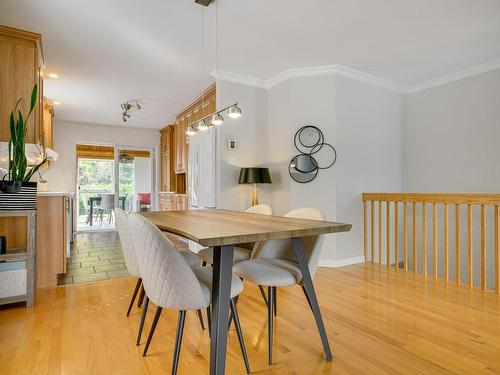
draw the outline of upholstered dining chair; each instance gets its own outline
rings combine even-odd
[[[209,307],[211,300],[212,267],[199,267],[191,268],[179,251],[167,237],[153,224],[141,215],[132,213],[129,220],[133,238],[136,245],[137,257],[145,291],[145,303],[150,300],[157,306],[151,327],[143,354],[146,355],[163,308],[179,310],[178,321],[172,369],[172,374],[176,374],[178,366],[184,326],[186,310],[195,310]],[[234,299],[243,291],[243,282],[237,277],[233,275],[231,283],[230,300],[231,313],[233,314],[239,341],[247,373],[251,373],[235,302]]]
[[[302,284],[302,275],[297,261],[291,239],[284,239],[282,240],[270,240],[266,242],[255,256],[251,259],[239,262],[234,265],[234,273],[241,278],[261,286],[268,286],[268,344],[268,362],[272,365],[273,329],[273,315],[276,315],[276,288],[300,284],[308,302],[309,300],[306,290]],[[312,278],[317,269],[319,258],[318,236],[301,237],[306,258]],[[320,211],[314,208],[301,208],[288,212],[285,217],[316,220],[324,220],[324,217]]]
[[[244,260],[250,259],[255,244],[251,243],[247,244],[234,245],[234,249],[233,262],[234,263]],[[203,266],[207,264],[213,264],[213,248],[207,248],[200,250],[197,254],[201,261]],[[265,204],[260,204],[248,208],[245,212],[249,213],[253,213],[267,215],[272,215],[272,211],[271,207]]]
[[[138,299],[137,306],[141,307],[145,289],[141,288],[142,280],[137,260],[135,245],[131,235],[129,223],[129,214],[120,208],[115,208],[115,215],[116,227],[118,232],[127,270],[130,275],[138,278],[129,305],[126,316],[129,316],[135,300],[140,288],[141,290],[141,294]],[[200,266],[197,257],[193,254],[189,252],[180,252],[190,267]],[[137,338],[139,344],[143,329],[144,321],[141,318],[141,324],[139,328],[138,339]],[[198,317],[200,321],[201,329],[205,329],[203,318],[200,310],[198,310]],[[144,306],[143,315],[147,310],[147,305]]]

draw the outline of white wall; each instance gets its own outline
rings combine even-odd
[[[267,122],[267,94],[264,89],[223,81],[217,81],[217,108],[223,108],[238,101],[244,113],[239,119],[232,119],[225,115],[225,123],[218,128],[218,139],[217,143],[218,159],[218,183],[218,207],[237,210],[244,210],[251,206],[252,194],[252,185],[238,185],[239,172],[241,167],[249,167],[260,166],[265,159],[266,149],[265,129]],[[259,198],[262,203],[266,203],[266,186],[259,186]],[[233,151],[227,148],[227,141],[236,139],[237,149]],[[234,156],[236,165],[228,165],[228,156]]]
[[[76,185],[76,143],[96,143],[104,145],[118,145],[152,147],[156,150],[155,154],[158,159],[158,153],[160,138],[158,130],[153,130],[112,126],[108,126],[58,121],[55,117],[54,126],[54,150],[59,153],[59,161],[51,162],[50,169],[46,171],[42,171],[42,175],[48,180],[48,190],[53,191],[67,191],[74,192]],[[157,158],[156,163],[156,175],[158,176],[159,170]],[[157,177],[156,181],[158,185],[159,180]]]
[[[233,154],[241,166],[262,165],[270,168],[273,182],[270,186],[260,187],[261,202],[271,204],[275,214],[282,215],[296,207],[317,207],[324,213],[327,219],[353,223],[353,232],[324,236],[322,244],[322,263],[327,264],[340,264],[344,261],[358,261],[363,252],[361,193],[365,191],[400,191],[402,187],[401,168],[401,98],[399,94],[344,78],[329,76],[294,78],[287,80],[266,91],[243,85],[223,81],[219,82],[218,93],[227,103],[238,100],[242,103],[243,116],[226,128],[226,124],[221,128],[222,142],[233,136],[239,143],[239,149],[233,153],[221,147],[221,207],[244,209],[250,205],[251,188],[237,185],[238,168],[234,170],[225,163],[226,155]],[[316,125],[324,132],[326,142],[330,143],[338,150],[337,164],[328,170],[320,170],[315,180],[306,184],[295,183],[288,174],[288,165],[293,156],[298,153],[293,144],[293,135],[303,125]]]
[[[471,192],[498,193],[500,188],[500,70],[490,72],[405,96],[404,101],[404,126],[403,139],[404,149],[403,156],[404,160],[403,185],[405,191],[428,192]]]

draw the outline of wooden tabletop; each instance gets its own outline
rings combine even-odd
[[[213,210],[162,211],[139,213],[156,225],[161,230],[183,236],[208,247],[261,241],[330,233],[346,232],[351,230],[352,225],[343,223],[291,218],[217,209]]]

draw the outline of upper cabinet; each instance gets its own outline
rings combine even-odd
[[[35,112],[31,118],[26,140],[29,143],[43,143],[42,119],[43,115],[43,83],[42,79],[43,55],[41,48],[41,34],[21,30],[0,25],[0,142],[8,142],[10,138],[9,119],[10,114],[18,99],[23,98],[20,108],[23,114],[28,114],[31,94],[34,85],[38,83],[39,91],[39,102]]]

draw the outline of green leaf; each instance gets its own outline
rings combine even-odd
[[[33,88],[31,96],[30,113],[33,111],[37,103],[38,93],[38,86],[36,83]]]
[[[43,161],[33,167],[29,173],[27,173],[23,180],[25,182],[29,182],[32,177],[39,169],[47,160],[46,157]]]

